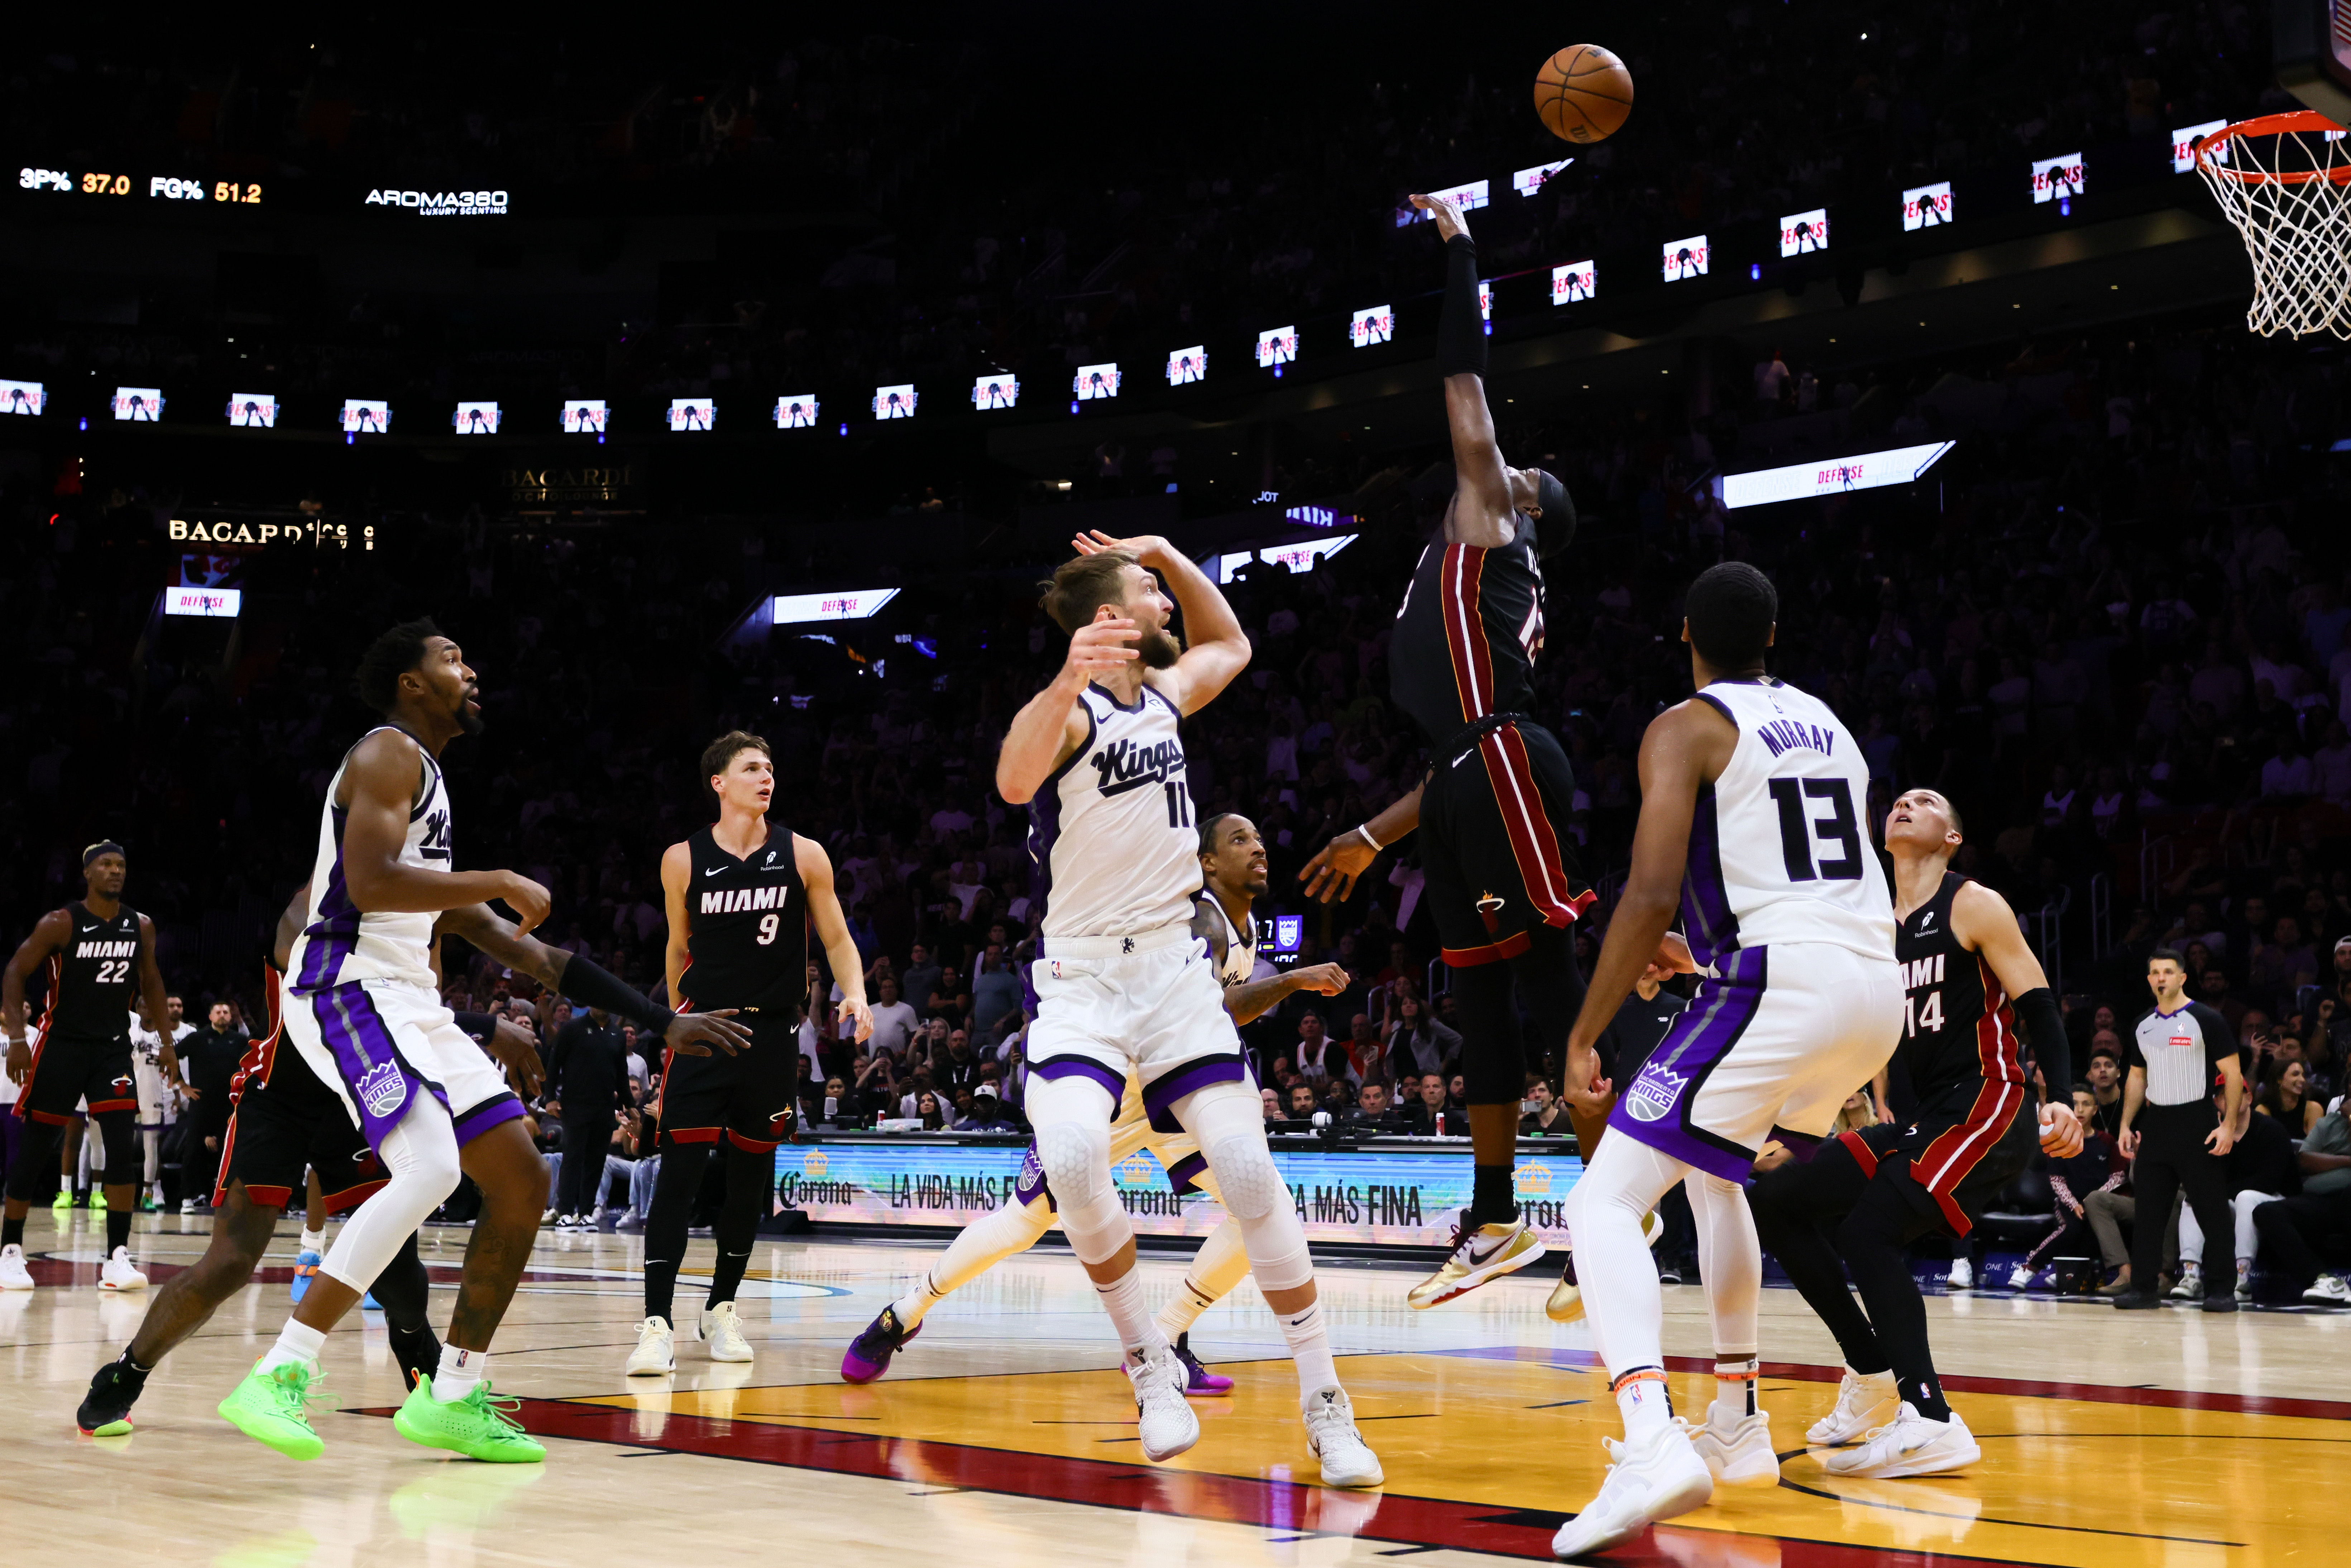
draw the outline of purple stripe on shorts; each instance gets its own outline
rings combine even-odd
[[[360,1118],[362,1133],[371,1148],[380,1150],[382,1139],[399,1123],[422,1083],[401,1059],[389,1032],[361,984],[350,983],[322,990],[309,998],[316,1022]]]
[[[518,1098],[509,1092],[484,1103],[454,1120],[455,1140],[461,1147],[496,1125],[525,1117],[525,1109]]]
[[[1755,1153],[1691,1124],[1692,1111],[1712,1071],[1725,1058],[1758,1012],[1767,987],[1766,947],[1738,950],[1724,961],[1720,977],[1701,978],[1689,1006],[1682,1011],[1619,1100],[1609,1118],[1609,1127],[1702,1171],[1727,1180],[1744,1180],[1751,1172]]]
[[[1123,1077],[1100,1062],[1081,1056],[1058,1056],[1029,1064],[1032,1076],[1050,1081],[1071,1077],[1087,1078],[1100,1084],[1111,1094],[1114,1104],[1123,1099],[1125,1086]]]
[[[1204,1155],[1196,1152],[1179,1159],[1167,1168],[1166,1173],[1172,1187],[1179,1197],[1199,1190],[1196,1178],[1208,1168]]]
[[[1190,1059],[1143,1087],[1143,1103],[1153,1129],[1169,1134],[1184,1131],[1173,1114],[1176,1102],[1201,1089],[1220,1082],[1249,1082],[1249,1073],[1244,1058],[1237,1051]]]

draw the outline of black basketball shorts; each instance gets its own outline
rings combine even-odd
[[[752,1044],[731,1057],[714,1046],[708,1057],[665,1052],[660,1117],[660,1146],[716,1143],[722,1135],[734,1146],[753,1153],[770,1152],[791,1134],[799,1060],[797,1023],[782,1009],[743,1009],[736,1019],[751,1030]]]
[[[1512,720],[1493,726],[1448,747],[1453,756],[1440,755],[1424,789],[1418,831],[1427,899],[1447,964],[1459,968],[1498,961],[1527,950],[1533,926],[1568,927],[1595,899],[1572,881],[1567,835],[1573,793],[1573,775],[1566,755],[1550,731],[1531,722]]]
[[[1878,1124],[1838,1134],[1836,1139],[1860,1166],[1865,1176],[1897,1176],[1912,1204],[1958,1238],[1968,1235],[1995,1197],[2024,1168],[2039,1147],[2038,1113],[2030,1085],[1987,1082],[1959,1095],[1938,1095],[1935,1103],[1921,1106],[1908,1123]]]
[[[127,1033],[113,1037],[78,1036],[46,1030],[33,1047],[31,1068],[14,1111],[19,1117],[54,1125],[68,1124],[84,1105],[92,1115],[119,1112],[138,1113],[138,1103],[131,1043]]]
[[[298,1051],[279,1040],[266,1061],[266,1077],[257,1072],[247,1079],[224,1134],[214,1207],[224,1206],[230,1182],[242,1182],[252,1203],[266,1207],[293,1207],[305,1189],[305,1170],[317,1170],[329,1213],[350,1210],[384,1186],[389,1176],[339,1097],[320,1082]]]

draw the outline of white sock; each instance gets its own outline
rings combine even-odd
[[[1297,1366],[1302,1406],[1323,1389],[1340,1386],[1324,1318],[1318,1300],[1299,1312],[1275,1314]]]
[[[304,1228],[300,1234],[299,1247],[301,1250],[323,1255],[326,1249],[325,1231]]]
[[[269,1373],[283,1365],[296,1364],[315,1367],[322,1352],[326,1337],[325,1331],[311,1328],[289,1318],[278,1338],[262,1361],[262,1370]]]
[[[911,1329],[918,1325],[928,1310],[945,1298],[946,1292],[936,1289],[931,1275],[927,1270],[914,1291],[892,1304],[896,1316],[903,1328]]]
[[[1208,1294],[1187,1274],[1176,1296],[1164,1305],[1157,1315],[1157,1321],[1164,1333],[1172,1341],[1186,1333],[1217,1298]]]
[[[1153,1359],[1168,1352],[1169,1342],[1148,1310],[1144,1299],[1139,1270],[1132,1269],[1113,1285],[1095,1284],[1128,1354],[1134,1359]]]
[[[468,1396],[486,1375],[489,1352],[471,1351],[444,1343],[438,1366],[431,1380],[432,1395],[436,1403],[454,1403]]]
[[[1034,1245],[1051,1225],[1051,1207],[1041,1197],[1026,1204],[1009,1201],[965,1227],[913,1291],[894,1303],[900,1322],[910,1329],[919,1324],[925,1312],[952,1292],[977,1279],[1005,1260]]]
[[[1632,1369],[1614,1381],[1614,1389],[1628,1443],[1644,1443],[1668,1426],[1673,1415],[1662,1369],[1652,1366]]]
[[[1753,1353],[1724,1354],[1719,1353],[1714,1364],[1715,1390],[1708,1415],[1709,1424],[1729,1427],[1757,1412],[1756,1392],[1760,1367],[1760,1361]]]

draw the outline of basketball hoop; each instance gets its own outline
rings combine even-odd
[[[2342,126],[2314,111],[2301,110],[2232,123],[2193,143],[2195,165],[2247,246],[2255,288],[2247,314],[2248,329],[2268,336],[2283,331],[2297,337],[2325,331],[2351,340],[2351,144]]]

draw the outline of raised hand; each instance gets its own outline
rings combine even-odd
[[[1431,214],[1437,225],[1441,239],[1448,240],[1458,234],[1467,234],[1466,224],[1458,205],[1451,198],[1415,193],[1407,197],[1412,205]]]
[[[1351,897],[1355,880],[1371,866],[1378,854],[1359,832],[1353,831],[1335,837],[1302,866],[1298,878],[1306,883],[1305,894],[1325,904]]]
[[[749,1029],[735,1021],[736,1009],[724,1009],[705,1013],[681,1013],[674,1016],[663,1037],[667,1047],[681,1055],[709,1056],[714,1044],[731,1057],[752,1044]]]

